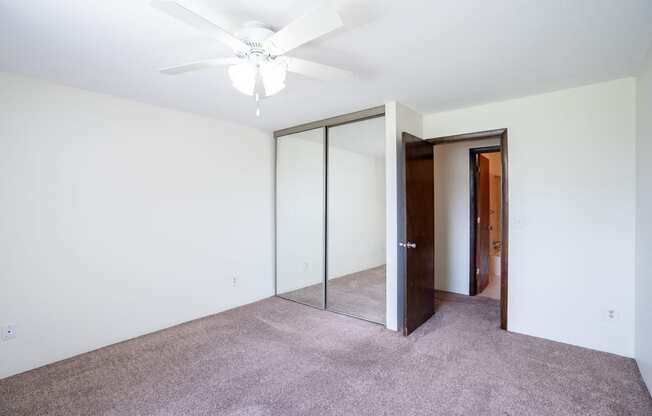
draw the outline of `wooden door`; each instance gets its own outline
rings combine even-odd
[[[476,265],[476,281],[477,293],[481,293],[486,288],[489,283],[489,269],[490,265],[489,261],[491,233],[490,224],[490,182],[489,159],[478,153],[476,161],[476,208],[476,257],[475,261]]]
[[[431,317],[434,313],[434,178],[434,156],[433,145],[414,136],[403,133],[404,170],[405,186],[405,241],[400,242],[401,248],[405,253],[405,301],[404,334],[408,335]]]

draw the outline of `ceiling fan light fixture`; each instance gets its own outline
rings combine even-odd
[[[265,95],[268,97],[278,93],[285,88],[285,82],[287,67],[281,60],[276,60],[274,61],[269,61],[261,64],[260,69]]]
[[[246,22],[235,34],[216,24],[181,0],[150,0],[152,6],[171,17],[213,37],[232,49],[235,56],[203,60],[162,68],[161,73],[173,75],[205,68],[228,66],[227,72],[234,88],[247,96],[255,96],[256,104],[259,105],[259,99],[277,94],[285,88],[287,71],[326,81],[351,76],[350,72],[326,65],[288,56],[288,52],[338,29],[343,26],[343,21],[333,6],[317,7],[297,18],[278,30],[274,30],[264,23],[254,21]],[[261,112],[257,106],[257,116]]]
[[[258,72],[256,66],[247,62],[246,62],[228,67],[228,74],[235,89],[248,96],[253,96],[255,88],[257,75]]]

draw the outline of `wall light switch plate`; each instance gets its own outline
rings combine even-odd
[[[1,331],[0,337],[3,341],[7,341],[16,338],[16,325],[14,324],[8,324],[4,326],[2,326]]]

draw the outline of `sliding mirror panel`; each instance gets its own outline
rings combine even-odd
[[[324,127],[277,138],[276,156],[277,158],[276,187],[276,293],[281,297],[320,308],[324,308],[325,222],[325,134]]]
[[[385,323],[386,304],[385,299],[386,219],[385,180],[385,123],[384,116],[328,128],[327,208],[327,309],[380,323]]]

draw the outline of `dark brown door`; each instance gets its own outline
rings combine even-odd
[[[434,313],[434,174],[433,145],[407,133],[403,133],[404,166],[405,174],[405,241],[401,242],[401,249],[405,251],[405,275],[406,279],[405,300],[404,334],[408,335],[431,317]]]
[[[476,275],[477,293],[481,293],[486,288],[489,283],[489,262],[490,240],[490,184],[489,159],[478,153],[476,161],[476,208],[476,266]]]

